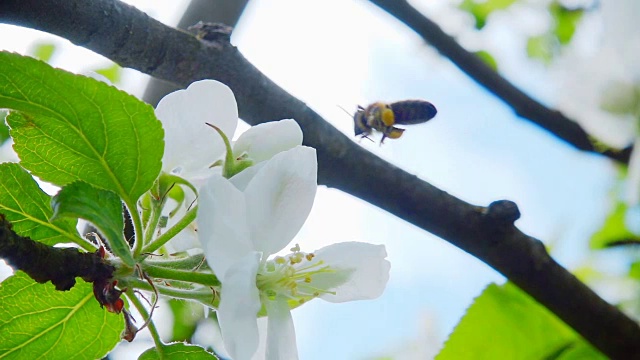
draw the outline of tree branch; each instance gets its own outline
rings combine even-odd
[[[368,0],[376,5],[406,25],[434,47],[470,77],[512,108],[517,115],[534,123],[578,149],[585,151],[598,153],[622,163],[628,163],[632,149],[631,146],[621,150],[613,150],[609,149],[602,151],[594,146],[588,134],[581,126],[558,111],[549,109],[523,92],[488,66],[474,54],[467,51],[448,35],[435,23],[415,9],[405,0]]]
[[[239,19],[249,0],[236,0],[232,1],[224,0],[192,0],[179,22],[177,28],[184,30],[200,21],[215,23],[222,23],[234,27]],[[143,96],[143,100],[155,107],[161,98],[167,94],[181,88],[177,85],[154,78],[152,78],[148,84]]]
[[[236,96],[241,118],[252,124],[286,118],[294,118],[304,130],[304,143],[317,149],[319,168],[318,183],[339,189],[358,197],[440,237],[480,259],[501,273],[553,312],[604,353],[614,358],[640,357],[640,326],[606,302],[549,257],[541,242],[522,233],[512,224],[519,215],[515,204],[508,201],[495,202],[486,208],[471,205],[388,163],[363,149],[341,133],[303,103],[286,92],[262,74],[240,54],[236,48],[225,42],[199,41],[191,35],[165,26],[132,7],[115,0],[6,0],[0,3],[0,22],[29,27],[56,34],[101,54],[127,67],[131,67],[154,76],[183,86],[200,79],[216,79],[230,86]]]
[[[71,289],[76,283],[76,277],[81,277],[88,282],[100,283],[111,279],[115,267],[105,262],[99,252],[91,253],[84,253],[75,248],[60,248],[46,245],[15,233],[12,229],[12,224],[6,219],[4,214],[0,214],[0,259],[4,259],[13,269],[23,271],[38,283],[45,283],[50,280],[57,290],[64,291]]]

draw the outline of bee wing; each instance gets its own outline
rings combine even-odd
[[[408,125],[423,123],[433,118],[437,114],[437,110],[434,105],[427,101],[421,100],[407,100],[403,101],[400,101],[390,104],[392,110],[395,116],[395,124]]]

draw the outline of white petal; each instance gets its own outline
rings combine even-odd
[[[192,223],[181,231],[174,237],[165,244],[165,247],[170,254],[181,252],[193,249],[199,249],[201,246],[197,236],[196,224]],[[167,224],[166,230],[170,228],[178,221],[170,219]]]
[[[285,298],[280,298],[273,301],[267,300],[265,304],[268,316],[268,320],[266,360],[294,360],[298,359],[298,355],[294,325],[289,307]]]
[[[232,183],[240,190],[244,192],[250,182],[253,178],[262,168],[267,162],[261,162],[246,169],[237,174],[228,180]]]
[[[221,298],[218,310],[218,317],[226,350],[234,360],[250,360],[258,347],[259,337],[257,322],[257,314],[261,307],[258,290],[256,286],[256,276],[261,254],[257,252],[250,252],[229,268],[223,278],[221,290]]]
[[[244,152],[248,154],[250,158],[257,162],[261,162],[269,159],[277,153],[291,149],[302,144],[303,134],[298,124],[292,119],[283,120],[264,123],[254,126],[241,135],[235,143],[233,149],[234,154],[238,156]]]
[[[215,80],[202,80],[192,83],[186,90],[179,90],[164,97],[157,106],[155,113],[162,123],[165,131],[165,153],[163,159],[163,171],[168,172],[173,172],[186,178],[205,177],[209,171],[208,166],[223,155],[224,149],[222,140],[215,130],[207,126],[205,122],[211,123],[219,127],[231,139],[238,123],[237,105],[233,94],[227,86]]]
[[[346,242],[335,244],[322,248],[315,252],[314,261],[322,261],[333,269],[338,270],[334,273],[315,274],[312,278],[312,282],[308,285],[337,292],[334,294],[327,294],[321,295],[322,299],[333,303],[376,298],[381,295],[385,288],[389,278],[390,263],[385,259],[387,255],[384,245],[376,245],[358,242]]]
[[[317,163],[315,149],[307,147],[299,146],[293,149],[279,153],[266,163],[262,169],[253,177],[245,191],[247,206],[248,223],[251,230],[251,238],[254,243],[255,250],[264,252],[266,257],[284,248],[298,232],[307,218],[313,204],[317,187]]]
[[[199,191],[199,206],[196,221],[198,228],[198,236],[208,263],[216,275],[222,277],[230,266],[248,253],[254,250],[249,237],[249,231],[246,219],[246,206],[244,194],[238,190],[226,179],[218,175],[213,175]]]

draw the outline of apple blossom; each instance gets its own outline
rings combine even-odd
[[[223,132],[227,138],[233,138],[238,122],[238,112],[235,98],[229,87],[215,80],[201,80],[190,84],[186,89],[173,92],[162,98],[155,111],[165,130],[165,152],[163,158],[163,173],[175,175],[183,179],[195,189],[203,184],[206,178],[213,174],[220,173],[220,168],[210,166],[225,154],[225,143],[206,123],[213,124]],[[282,120],[254,126],[240,136],[234,145],[233,152],[235,158],[244,158],[248,165],[254,165],[270,158],[279,152],[290,149],[302,143],[302,131],[294,120]],[[188,207],[192,206],[196,196],[191,190],[184,191],[176,186],[168,196],[174,200],[168,207],[173,212],[168,220],[167,227],[171,227],[184,215]],[[173,252],[198,247],[195,222],[183,229],[168,245]]]
[[[315,149],[297,145],[292,149],[280,152],[261,164],[228,179],[218,175],[211,176],[200,190],[197,220],[199,237],[207,262],[221,282],[218,316],[226,351],[236,360],[252,359],[259,345],[258,316],[267,315],[266,359],[297,359],[297,351],[294,328],[290,310],[316,297],[333,302],[378,298],[386,286],[390,267],[384,246],[353,242],[334,244],[321,249],[314,253],[303,253],[297,245],[291,249],[292,253],[283,257],[269,257],[284,248],[296,235],[308,216],[313,203],[317,186],[317,165]]]
[[[628,229],[637,232],[640,212],[640,66],[640,38],[637,31],[637,15],[640,10],[640,2],[632,0],[622,0],[601,3],[602,32],[599,46],[593,47],[593,42],[588,43],[590,52],[585,55],[581,49],[574,45],[566,56],[558,64],[556,68],[560,72],[559,109],[581,122],[581,125],[600,140],[615,148],[621,148],[634,144],[634,149],[628,167],[626,192],[623,197],[629,209],[625,223]]]

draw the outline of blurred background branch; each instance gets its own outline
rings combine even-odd
[[[477,56],[466,50],[436,24],[413,7],[405,0],[369,0],[373,3],[410,28],[475,81],[484,87],[513,109],[517,115],[538,125],[569,144],[580,150],[598,153],[623,163],[628,163],[632,148],[628,147],[620,151],[608,149],[603,151],[595,146],[586,131],[577,123],[560,112],[548,108],[525,93],[495,71]]]

